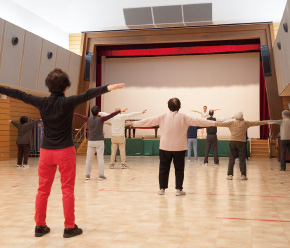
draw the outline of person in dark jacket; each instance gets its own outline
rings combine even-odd
[[[20,119],[20,123],[10,120],[9,122],[15,126],[18,130],[18,134],[16,142],[18,150],[17,168],[18,167],[27,167],[28,165],[28,160],[30,145],[32,131],[33,127],[42,121],[40,120],[36,120],[28,123],[28,117],[23,115]]]
[[[125,84],[115,84],[92,88],[81,94],[67,97],[65,95],[66,91],[71,85],[68,75],[60,69],[56,68],[49,73],[45,81],[45,85],[47,86],[51,95],[47,97],[34,96],[21,91],[0,86],[0,93],[22,101],[39,109],[44,125],[44,134],[41,146],[38,170],[39,180],[39,186],[35,204],[36,208],[35,219],[36,223],[35,232],[35,237],[40,237],[50,232],[50,228],[46,224],[46,217],[47,203],[58,164],[61,176],[61,180],[63,197],[63,205],[65,221],[65,227],[63,237],[68,238],[82,234],[83,231],[75,224],[74,203],[74,190],[76,171],[76,153],[72,136],[72,125],[74,110],[80,104],[110,91],[122,88]]]
[[[81,118],[87,122],[89,130],[88,143],[87,149],[86,168],[86,180],[90,180],[90,175],[92,168],[92,161],[95,151],[97,151],[98,163],[99,175],[99,179],[100,181],[105,180],[107,179],[104,174],[104,144],[103,123],[106,121],[112,118],[118,114],[122,112],[124,112],[128,109],[123,110],[119,110],[114,112],[109,115],[101,117],[99,115],[99,107],[94,105],[91,109],[91,111],[93,116],[91,117],[84,116],[80,114],[76,113],[74,115]]]

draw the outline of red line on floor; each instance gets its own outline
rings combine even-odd
[[[133,180],[135,180],[135,178],[130,179]]]
[[[275,220],[261,219],[255,219],[239,218],[232,218],[220,217],[216,217],[216,219],[223,219],[238,220],[248,220],[261,221],[276,222],[290,222],[290,221],[279,220]]]
[[[230,196],[253,197],[257,197],[274,198],[290,198],[290,196],[276,196],[258,195],[244,195],[226,194],[214,194],[210,193],[206,194],[200,193],[187,193],[187,195],[203,195],[208,196]],[[157,191],[156,192],[150,191],[138,191],[120,190],[107,190],[103,188],[97,191],[112,192],[130,193],[137,193],[135,192],[144,193],[156,193]]]
[[[18,185],[14,185],[16,186],[10,186],[13,187],[18,187]]]

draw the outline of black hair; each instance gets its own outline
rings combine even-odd
[[[71,86],[71,83],[68,76],[65,72],[58,68],[55,68],[54,70],[49,73],[45,81],[45,84],[48,88],[49,92],[54,93],[52,92],[58,93],[62,93],[66,90],[65,89]]]
[[[168,106],[169,110],[173,112],[178,111],[181,107],[181,103],[179,99],[177,98],[171,98],[168,102]]]
[[[207,108],[207,106],[203,106],[203,108]]]
[[[24,124],[28,122],[28,117],[26,116],[21,116],[20,121],[21,124]]]
[[[99,107],[97,106],[93,106],[91,109],[91,113],[92,111],[93,116],[97,116],[99,112]]]
[[[210,110],[209,113],[210,116],[213,116],[214,114],[214,110]]]

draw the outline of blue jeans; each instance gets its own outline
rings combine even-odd
[[[197,138],[188,138],[188,148],[187,159],[190,160],[191,156],[191,151],[193,147],[194,155],[194,160],[198,160],[197,147]]]

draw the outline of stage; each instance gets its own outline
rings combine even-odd
[[[158,139],[141,139],[135,138],[137,139],[126,139],[126,155],[131,156],[158,156],[159,154],[159,144],[160,140]],[[229,155],[229,140],[218,140],[218,152],[220,157],[228,157]],[[198,156],[200,157],[204,157],[205,153],[206,141],[206,139],[197,139],[198,143],[197,147],[198,151]],[[111,153],[111,139],[106,138],[108,139],[105,139],[105,149],[104,154],[106,155],[110,155]],[[249,157],[250,145],[249,140],[247,143],[247,149],[248,155]],[[211,149],[209,156],[213,156],[212,150]],[[193,150],[192,152],[192,157],[193,155]]]

